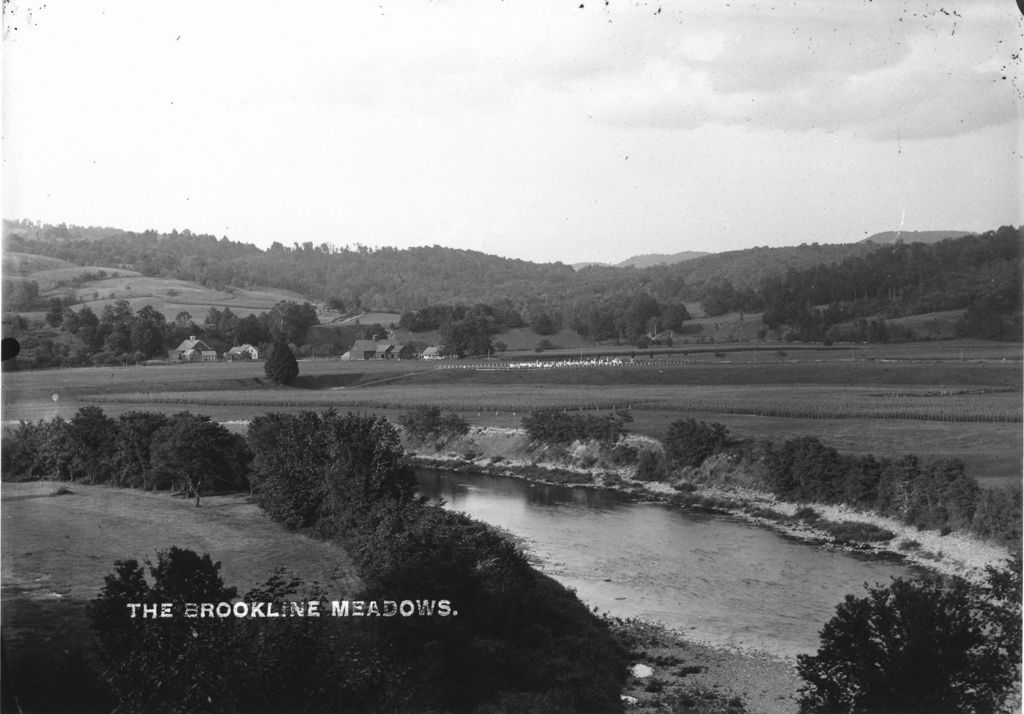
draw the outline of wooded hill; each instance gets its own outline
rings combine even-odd
[[[543,264],[436,246],[405,249],[354,247],[339,248],[329,243],[273,244],[269,249],[185,231],[135,233],[112,228],[40,225],[25,221],[4,221],[4,251],[54,259],[82,266],[107,266],[154,277],[191,281],[215,289],[269,287],[286,290],[349,309],[386,309],[404,313],[433,305],[482,304],[515,309],[528,321],[545,312],[567,327],[584,323],[595,304],[624,304],[645,294],[662,306],[700,302],[711,316],[731,311],[766,312],[766,322],[772,329],[788,327],[796,339],[824,339],[830,327],[869,317],[896,317],[942,310],[972,310],[985,326],[964,334],[1001,339],[1019,339],[1021,230],[1007,227],[980,235],[928,244],[809,244],[780,248],[761,247],[704,256],[679,263],[644,268],[591,266],[577,271],[563,263]],[[4,261],[6,310],[24,310],[40,294],[30,272]]]

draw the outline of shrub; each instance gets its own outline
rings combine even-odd
[[[820,519],[820,514],[814,509],[807,506],[799,507],[794,514],[794,518],[801,521],[805,521],[814,522]]]
[[[639,451],[637,462],[636,479],[643,481],[658,481],[663,480],[666,475],[665,460],[663,455],[660,451],[650,448],[644,448]]]
[[[638,457],[638,448],[621,441],[613,446],[609,451],[608,457],[612,464],[618,466],[623,466],[635,464]]]
[[[843,543],[875,542],[888,541],[896,537],[893,532],[869,523],[865,523],[850,521],[835,522],[827,521],[820,521],[816,525],[824,530],[838,542]]]
[[[584,414],[580,412],[567,412],[554,409],[540,409],[532,412],[522,418],[522,425],[532,439],[539,442],[551,444],[570,444],[575,441],[593,440],[611,443],[618,441],[625,433],[625,424],[633,420],[628,412],[613,411],[607,414]]]
[[[664,442],[668,461],[674,466],[700,466],[706,459],[724,448],[728,441],[728,430],[723,424],[715,423],[699,422],[691,418],[677,420],[670,425]]]
[[[440,444],[439,448],[455,437],[462,436],[469,432],[469,424],[457,414],[453,413],[442,415],[440,408],[435,406],[431,407],[424,406],[414,408],[399,417],[398,422],[412,438],[421,442],[434,441]]]

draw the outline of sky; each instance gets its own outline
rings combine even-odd
[[[137,2],[5,0],[3,21],[3,216],[47,222],[206,233],[267,247],[273,242],[379,246],[440,245],[541,262],[617,262],[637,254],[856,241],[887,230],[986,230],[1024,223],[1024,20],[1012,0],[829,0],[626,2],[619,0],[424,0],[357,2]]]

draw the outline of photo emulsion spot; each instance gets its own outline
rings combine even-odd
[[[833,714],[1015,713],[1021,710],[1024,334],[1022,323],[1024,16],[1015,2],[895,0],[752,2],[590,0],[171,3],[9,1],[2,8],[2,371],[0,375],[0,713],[215,712]]]

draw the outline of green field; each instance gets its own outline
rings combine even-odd
[[[709,351],[662,355],[617,367],[502,369],[503,361],[379,362],[302,361],[296,386],[280,387],[268,383],[258,362],[30,371],[4,375],[4,423],[72,415],[84,404],[96,404],[112,415],[134,410],[189,411],[207,414],[241,431],[250,417],[267,411],[335,408],[380,413],[393,418],[414,405],[437,405],[460,413],[473,424],[516,426],[524,413],[539,407],[570,409],[630,408],[634,417],[633,430],[660,438],[673,420],[683,416],[726,424],[737,438],[781,440],[811,435],[844,452],[883,455],[953,456],[963,460],[974,477],[989,487],[1021,480],[1021,383],[1020,346],[974,342],[802,349],[734,349],[721,358]]]
[[[249,314],[265,312],[282,300],[306,301],[301,294],[281,289],[212,288],[188,281],[144,276],[137,272],[119,268],[96,266],[79,266],[59,260],[36,255],[4,253],[5,276],[34,281],[39,285],[41,302],[56,298],[72,301],[76,306],[88,306],[98,314],[107,306],[121,299],[128,300],[135,312],[148,304],[172,320],[181,312],[188,312],[201,321],[211,307],[222,309],[229,307],[235,314],[243,317]],[[46,313],[37,311],[21,311],[22,316],[32,320],[41,320]],[[105,279],[80,281],[82,277],[99,274],[101,270],[106,275]]]

